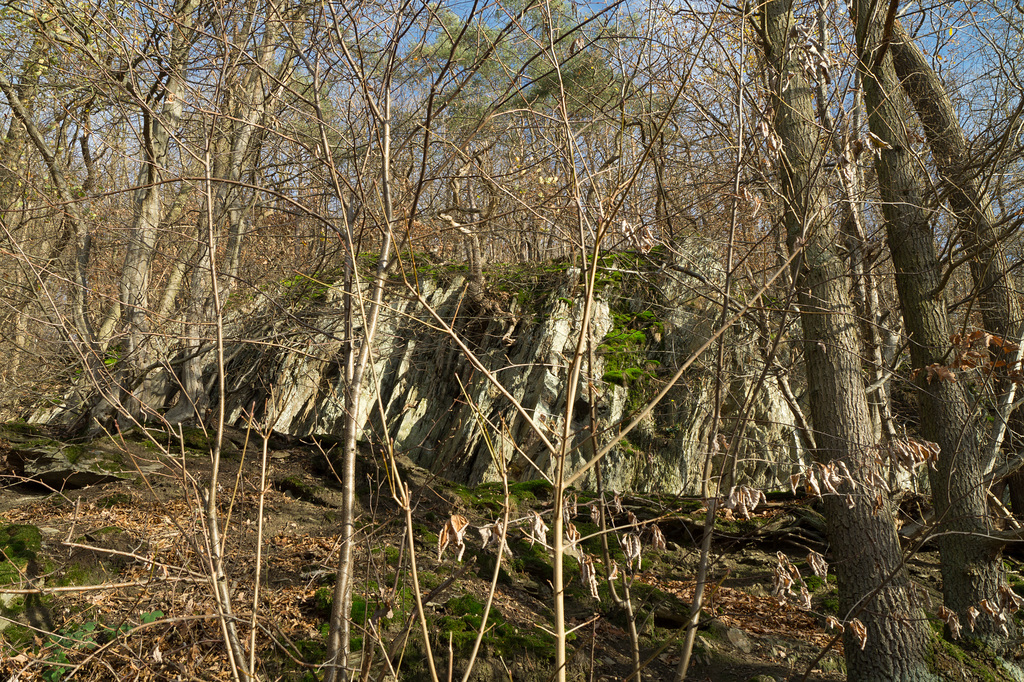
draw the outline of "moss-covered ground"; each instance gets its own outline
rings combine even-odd
[[[101,680],[136,672],[157,680],[181,675],[206,680],[230,679],[230,670],[203,560],[202,499],[188,485],[209,475],[208,457],[184,458],[186,474],[169,466],[160,476],[76,491],[74,495],[38,495],[2,510],[6,523],[0,527],[0,584],[21,584],[29,572],[62,591],[9,601],[7,614],[19,623],[0,633],[0,666],[8,677],[35,660],[34,674],[58,681],[77,668],[74,679]],[[403,681],[429,679],[425,658],[428,644],[443,675],[450,658],[460,672],[481,629],[480,675],[526,682],[547,680],[553,671],[553,570],[550,529],[541,541],[528,538],[535,511],[550,524],[553,491],[546,481],[510,483],[509,555],[498,565],[494,546],[484,547],[479,529],[504,515],[503,485],[461,486],[434,479],[413,489],[413,548],[409,548],[403,517],[374,456],[360,463],[359,529],[348,648],[378,675],[386,671],[385,656]],[[613,584],[606,580],[605,547],[587,504],[599,498],[594,491],[577,490],[577,515],[571,520],[584,539],[563,557],[571,679],[625,679],[630,672],[630,609],[643,657],[654,655],[644,679],[671,679],[691,601],[706,511],[698,499],[669,495],[623,495],[621,512],[608,511],[607,551],[619,574]],[[803,548],[789,544],[795,526],[816,522],[811,502],[778,493],[749,520],[718,516],[692,674],[698,679],[728,680],[797,675],[830,639],[823,622],[838,609],[834,579],[813,577]],[[340,534],[337,511],[315,495],[303,496],[272,485],[262,492],[265,514],[262,535],[257,535],[258,471],[254,457],[225,466],[218,484],[226,563],[242,640],[249,646],[254,582],[259,575],[255,638],[260,671],[267,679],[316,681],[326,653]],[[775,553],[782,549],[802,574],[813,598],[810,612],[779,602],[770,594]],[[319,450],[299,443],[275,463],[274,480],[294,480],[313,492],[329,484],[318,467]],[[972,679],[1001,679],[995,657],[936,637],[936,666],[958,666]],[[452,513],[467,519],[464,560],[457,562],[450,548],[438,558],[437,539]],[[840,680],[843,674],[839,648],[829,652],[809,680]],[[620,540],[634,532],[643,544],[641,565],[630,567]],[[727,634],[735,627],[753,643],[750,652],[738,651]],[[934,588],[939,577],[925,560],[915,575]],[[423,614],[416,609],[410,550],[414,550]],[[592,561],[598,574],[596,598],[581,568]],[[486,627],[482,618],[496,567],[498,574]],[[650,530],[657,524],[668,545],[657,549]],[[203,439],[186,434],[186,448],[204,448]],[[1018,575],[1015,559],[1007,558],[1012,577]]]

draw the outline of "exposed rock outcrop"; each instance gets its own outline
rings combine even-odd
[[[85,445],[72,444],[53,439],[29,425],[7,424],[0,432],[0,440],[3,444],[2,469],[17,482],[30,482],[42,484],[53,490],[61,490],[111,482],[133,477],[138,471],[135,463],[125,460],[125,456],[115,448],[105,447],[98,441]],[[140,466],[145,470],[152,469],[147,462],[140,462]]]
[[[591,327],[594,367],[584,364],[572,410],[566,410],[568,370],[579,338],[583,306],[581,270],[564,264],[510,274],[489,274],[488,288],[495,305],[481,308],[467,303],[465,276],[456,272],[423,272],[414,283],[399,279],[389,282],[366,383],[360,423],[365,424],[364,439],[371,442],[392,441],[396,450],[426,469],[455,480],[474,483],[498,479],[505,468],[513,479],[526,480],[553,473],[556,464],[524,417],[471,363],[426,311],[428,305],[464,339],[484,367],[498,379],[557,447],[570,414],[568,471],[574,472],[594,451],[585,443],[593,410],[598,424],[598,445],[603,446],[709,337],[719,314],[717,261],[710,252],[681,268],[621,255],[602,260]],[[231,341],[226,348],[229,422],[242,427],[247,411],[271,410],[277,431],[295,435],[340,432],[344,414],[341,360],[344,324],[338,290],[330,289],[322,301],[309,302],[282,316],[280,307],[254,305],[228,318]],[[606,456],[602,468],[607,489],[699,493],[715,390],[708,359],[698,358],[645,421]],[[748,483],[779,487],[804,454],[795,435],[794,418],[772,380],[760,387],[739,449],[739,471]],[[756,338],[738,323],[728,334],[727,403],[721,430],[731,437],[741,404],[758,379]],[[212,356],[203,378],[212,393],[215,389]],[[579,484],[594,487],[593,470]],[[725,463],[712,461],[717,476]]]

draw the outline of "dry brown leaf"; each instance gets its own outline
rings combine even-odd
[[[861,650],[865,648],[867,641],[867,633],[866,628],[859,619],[852,619],[849,623],[850,628],[858,640]]]
[[[575,518],[578,512],[577,494],[570,492],[563,497],[563,509],[565,518],[570,519]]]
[[[1024,601],[1008,584],[1004,583],[999,587],[1000,597],[1000,601],[1003,609],[1014,611],[1020,610],[1024,605]]]
[[[598,583],[593,558],[587,555],[581,563],[581,577],[583,582],[587,585],[592,597],[599,598]]]
[[[656,551],[666,551],[667,547],[665,537],[657,524],[651,524],[650,529],[651,540],[650,543]]]
[[[441,559],[446,548],[452,543],[458,550],[457,561],[461,561],[463,555],[465,550],[464,537],[466,531],[469,525],[468,520],[463,516],[455,514],[450,517],[438,535],[438,558]]]
[[[566,522],[565,529],[565,535],[569,548],[574,547],[581,537],[581,534],[572,522]]]
[[[807,561],[815,575],[824,580],[828,579],[827,578],[828,565],[823,556],[812,550],[807,556]]]
[[[956,378],[955,373],[947,366],[937,363],[933,363],[925,367],[927,374],[927,381],[930,385],[934,379],[941,381],[955,382]]]
[[[639,535],[632,533],[625,533],[619,540],[620,545],[625,556],[629,570],[633,571],[633,563],[635,562],[637,571],[641,570],[641,561],[642,545]]]
[[[527,534],[531,547],[536,541],[547,547],[546,537],[546,533],[549,528],[538,513],[534,510],[533,515],[533,520]]]
[[[971,632],[973,632],[976,624],[976,620],[980,613],[974,606],[971,606],[967,609],[966,614],[968,627]]]
[[[798,605],[801,609],[809,611],[812,607],[811,600],[811,596],[809,591],[805,585],[801,585]]]
[[[821,491],[815,476],[813,469],[808,469],[806,473],[806,486],[807,492],[817,497],[821,497]]]
[[[748,520],[759,504],[766,502],[766,498],[763,492],[749,486],[744,485],[736,487],[731,488],[727,499],[723,507],[728,510],[734,510],[741,515],[744,520]]]
[[[954,639],[959,639],[962,629],[958,615],[944,605],[941,605],[937,614],[940,619],[950,628],[951,636]],[[970,618],[970,613],[967,614]]]

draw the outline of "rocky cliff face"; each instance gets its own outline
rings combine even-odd
[[[593,370],[583,369],[572,410],[565,409],[569,366],[580,332],[584,292],[579,269],[556,264],[538,270],[489,274],[488,287],[493,303],[483,314],[467,301],[465,277],[450,271],[420,272],[414,282],[395,280],[388,285],[359,418],[365,429],[363,439],[374,444],[390,438],[396,450],[436,474],[468,484],[499,479],[504,468],[513,480],[534,479],[554,471],[554,463],[522,415],[471,363],[412,293],[414,289],[467,344],[482,364],[546,431],[547,437],[557,445],[568,413],[572,443],[567,470],[574,472],[592,451],[584,446],[593,409],[598,425],[598,446],[603,446],[709,336],[719,312],[714,296],[714,261],[657,268],[620,255],[602,263],[592,325]],[[344,409],[341,365],[343,320],[339,293],[331,288],[322,299],[287,308],[256,305],[232,316],[227,357],[229,421],[243,427],[247,410],[276,415],[276,430],[291,434],[340,433]],[[708,354],[693,364],[653,413],[608,455],[603,464],[604,485],[610,490],[699,494],[716,388]],[[739,471],[749,484],[780,487],[804,454],[793,426],[794,419],[771,375],[757,390],[751,419],[742,434],[736,433],[736,417],[749,392],[755,388],[761,364],[754,337],[738,324],[728,335],[726,399],[722,427],[728,438],[741,438]],[[205,376],[213,398],[215,387],[212,359]],[[593,470],[579,484],[594,488]],[[724,469],[720,456],[712,461],[716,475]]]

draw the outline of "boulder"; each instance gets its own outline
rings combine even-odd
[[[23,482],[39,483],[55,490],[83,487],[131,478],[137,472],[131,462],[126,462],[124,455],[113,448],[102,447],[100,440],[84,445],[63,442],[50,437],[42,430],[18,425],[7,425],[13,428],[0,428],[0,437],[8,443],[9,448],[5,453],[7,473]]]

